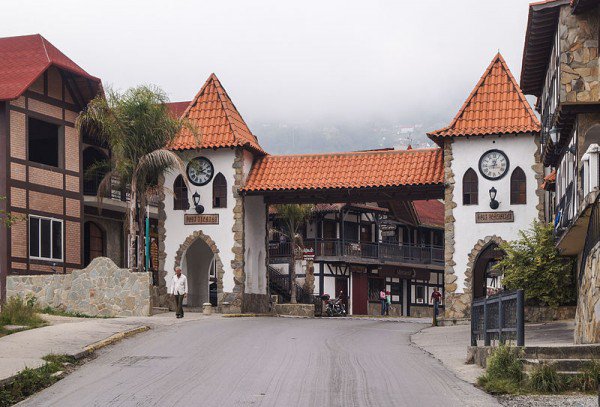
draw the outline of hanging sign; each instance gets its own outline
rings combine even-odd
[[[219,225],[219,214],[184,214],[184,225]]]
[[[475,217],[476,215],[476,223],[499,223],[514,222],[514,211],[501,211],[499,212],[476,212]]]
[[[313,248],[307,247],[303,249],[303,256],[304,260],[314,260],[315,256],[315,253]]]

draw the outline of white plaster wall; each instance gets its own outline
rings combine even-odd
[[[244,199],[244,223],[245,245],[245,261],[244,266],[246,277],[245,292],[256,294],[266,294],[266,266],[265,262],[266,222],[266,206],[262,196],[246,196]]]
[[[233,166],[235,155],[234,150],[228,149],[188,151],[179,154],[187,165],[190,159],[200,156],[208,158],[214,166],[214,176],[221,172],[227,180],[227,208],[212,208],[212,180],[205,186],[196,186],[190,183],[189,190],[190,208],[186,211],[173,211],[173,198],[172,193],[166,193],[165,202],[166,219],[165,224],[166,233],[165,244],[166,257],[165,261],[166,279],[167,286],[169,287],[172,279],[175,256],[180,246],[188,236],[197,230],[200,230],[214,241],[219,250],[218,254],[222,262],[224,270],[223,287],[223,292],[232,292],[234,286],[233,273],[231,262],[234,257],[232,250],[234,243],[234,236],[232,229],[234,221],[233,210],[235,203],[232,191],[234,183],[234,171]],[[219,225],[184,225],[184,213],[196,214],[191,197],[196,191],[201,195],[200,202],[205,208],[205,214],[219,214]],[[178,172],[172,172],[165,175],[165,187],[172,191],[173,184]]]
[[[512,136],[494,136],[466,138],[456,138],[452,145],[453,155],[452,167],[455,180],[454,195],[453,199],[457,206],[453,211],[455,219],[455,245],[454,260],[456,264],[454,268],[457,278],[457,293],[464,293],[464,281],[468,257],[478,240],[488,236],[496,235],[507,241],[517,239],[519,230],[529,227],[532,221],[537,218],[538,214],[536,207],[538,200],[536,193],[537,183],[532,167],[535,163],[536,144],[533,136]],[[481,175],[478,168],[479,159],[483,153],[491,149],[498,149],[503,151],[507,154],[509,161],[509,169],[507,173],[502,179],[494,181],[488,180]],[[492,211],[489,205],[489,189],[493,186],[498,190],[496,199],[501,204],[496,211],[507,211],[512,210],[514,214],[514,223],[484,223],[476,224],[475,219],[475,213]],[[527,181],[527,205],[510,205],[510,179],[512,172],[516,167],[520,167],[525,172]],[[469,168],[473,168],[477,173],[479,181],[479,205],[462,205],[462,180],[465,173]]]

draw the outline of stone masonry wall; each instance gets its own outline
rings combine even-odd
[[[126,269],[120,269],[108,258],[100,257],[93,260],[89,266],[82,270],[76,270],[69,274],[7,276],[7,298],[18,296],[25,298],[29,293],[37,297],[37,303],[42,307],[49,306],[69,312],[77,312],[95,316],[150,316],[151,305],[150,290],[151,281],[149,273],[134,273]]]
[[[575,343],[581,344],[590,343],[600,343],[600,244],[597,244],[592,250],[588,256],[585,266],[584,274],[581,282],[579,288],[577,308],[575,320],[576,324],[574,337]]]
[[[571,13],[571,7],[562,7],[559,20],[560,50],[560,66],[561,74],[560,99],[561,103],[575,103],[596,102],[600,101],[600,77],[598,59],[598,43],[599,21],[598,12],[590,12],[576,15]]]

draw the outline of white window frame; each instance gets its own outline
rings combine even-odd
[[[65,252],[64,221],[61,219],[49,217],[34,215],[29,215],[28,224],[28,255],[30,259],[49,261],[62,262],[64,261]],[[61,258],[47,257],[41,257],[42,249],[42,237],[41,228],[42,220],[51,220],[50,233],[52,234],[53,223],[55,222],[60,223],[61,231]],[[39,256],[32,256],[31,253],[30,230],[31,230],[31,219],[34,218],[38,220],[38,234],[39,238],[38,243],[38,250]],[[50,254],[52,257],[53,249],[53,240],[50,235]]]

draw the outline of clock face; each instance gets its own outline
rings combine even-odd
[[[214,174],[214,169],[212,163],[207,159],[203,157],[198,157],[193,159],[188,163],[187,170],[187,174],[189,179],[191,183],[197,186],[202,186],[207,184],[212,178]]]
[[[479,169],[481,174],[486,178],[492,180],[496,180],[502,178],[508,172],[509,166],[509,160],[505,153],[499,150],[494,149],[486,152],[482,155],[479,161]]]

